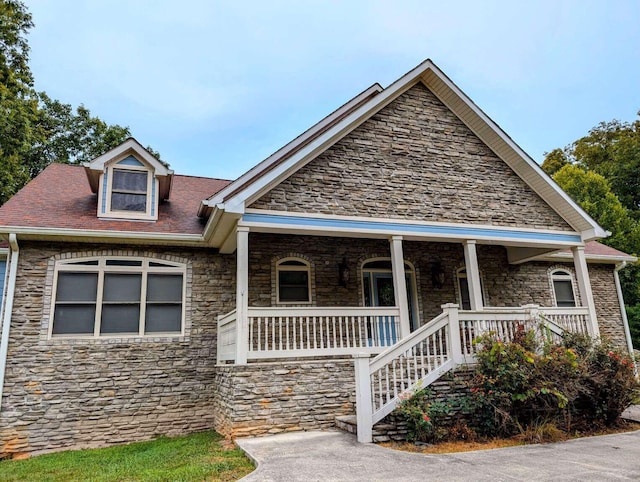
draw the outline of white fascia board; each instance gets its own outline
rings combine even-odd
[[[99,239],[111,242],[112,241],[126,242],[130,241],[138,243],[142,241],[156,242],[166,244],[176,243],[177,244],[204,244],[204,239],[202,235],[196,234],[164,233],[135,232],[127,231],[112,231],[68,229],[34,227],[26,227],[2,226],[3,232],[9,232],[28,237],[76,239],[81,240],[89,238],[94,239]]]
[[[305,142],[311,137],[315,135],[326,126],[342,115],[353,106],[358,104],[371,95],[382,92],[383,88],[376,83],[340,107],[303,133],[242,175],[233,182],[211,197],[202,203],[208,206],[213,206],[223,202],[228,194],[233,192],[244,184],[259,176],[272,165]]]
[[[639,258],[629,255],[620,256],[614,255],[607,255],[585,254],[585,259],[593,263],[614,264],[625,262],[636,262]],[[559,252],[535,258],[535,260],[548,261],[573,260],[573,256],[571,253]]]
[[[129,138],[119,145],[84,165],[92,170],[103,171],[105,164],[125,154],[129,151],[135,152],[140,158],[153,167],[156,176],[165,176],[172,175],[173,171],[164,166],[161,162],[148,152],[138,141],[133,138]]]
[[[534,175],[551,188],[568,206],[579,214],[591,227],[594,235],[591,239],[607,237],[610,233],[606,231],[545,173],[539,165],[524,151],[490,118],[453,82],[436,66],[432,65],[431,70],[436,77],[442,82],[460,99],[465,103],[467,107],[489,127],[529,168],[530,172],[520,176],[525,182],[566,220],[562,208],[549,200],[547,194],[535,188],[535,184],[526,179],[530,175]],[[462,115],[458,117],[475,133],[476,131]],[[584,228],[577,227],[567,220],[570,225],[584,232]],[[510,167],[514,168],[508,160],[500,156]],[[450,108],[449,103],[433,92]],[[484,136],[478,136],[486,143]]]

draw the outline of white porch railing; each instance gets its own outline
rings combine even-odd
[[[348,307],[326,308],[296,307],[269,307],[265,308],[248,308],[247,313],[248,335],[247,360],[251,360],[319,356],[339,356],[352,355],[357,352],[376,354],[393,345],[400,339],[399,309],[394,307]],[[236,316],[235,311],[218,318],[218,362],[235,360],[237,350],[236,337]]]
[[[566,330],[566,331],[588,335],[594,335],[590,331],[589,308],[585,307],[557,308],[559,307],[541,307],[539,312],[541,317],[552,322]]]
[[[518,308],[486,308],[480,311],[459,311],[457,305],[449,304],[442,306],[444,312],[389,349],[372,359],[365,353],[355,356],[358,438],[359,442],[372,442],[372,426],[394,410],[400,402],[404,393],[414,391],[427,386],[457,365],[474,362],[478,348],[474,341],[483,334],[493,332],[504,341],[511,341],[519,331],[542,328],[538,335],[557,341],[565,331],[577,331],[585,334],[588,326],[588,312],[581,309],[541,309],[534,305]],[[557,320],[565,324],[567,328],[558,324]],[[574,325],[577,330],[570,330]]]

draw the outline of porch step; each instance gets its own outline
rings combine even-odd
[[[391,420],[390,423],[383,420],[374,425],[373,430],[373,441],[377,443],[380,442],[386,442],[392,440],[406,440],[407,429],[404,423],[396,423],[395,420]],[[335,418],[336,427],[351,434],[357,435],[357,419],[356,415],[343,415]]]

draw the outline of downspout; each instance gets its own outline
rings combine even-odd
[[[622,261],[621,263],[617,264],[614,270],[614,277],[623,323],[628,350],[634,364],[634,372],[637,377],[638,374],[638,368],[636,363],[629,325],[620,282],[618,272],[627,265],[627,261]]]
[[[15,290],[19,253],[19,247],[17,241],[17,237],[15,233],[9,234],[9,242],[11,250],[11,254],[9,262],[9,273],[6,292],[3,302],[2,325],[2,332],[0,336],[0,413],[2,406],[2,401],[4,382],[8,348],[11,320]]]

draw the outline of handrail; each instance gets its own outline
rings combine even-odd
[[[449,321],[447,313],[443,312],[435,318],[412,333],[408,336],[370,360],[370,371],[372,372],[380,368],[386,364],[388,359],[392,359],[406,351],[406,348],[412,346],[416,343],[428,337],[444,326],[446,326]]]
[[[334,315],[357,316],[395,316],[399,315],[399,308],[395,307],[301,307],[250,307],[248,310],[248,317],[255,317],[290,316],[329,316]]]

